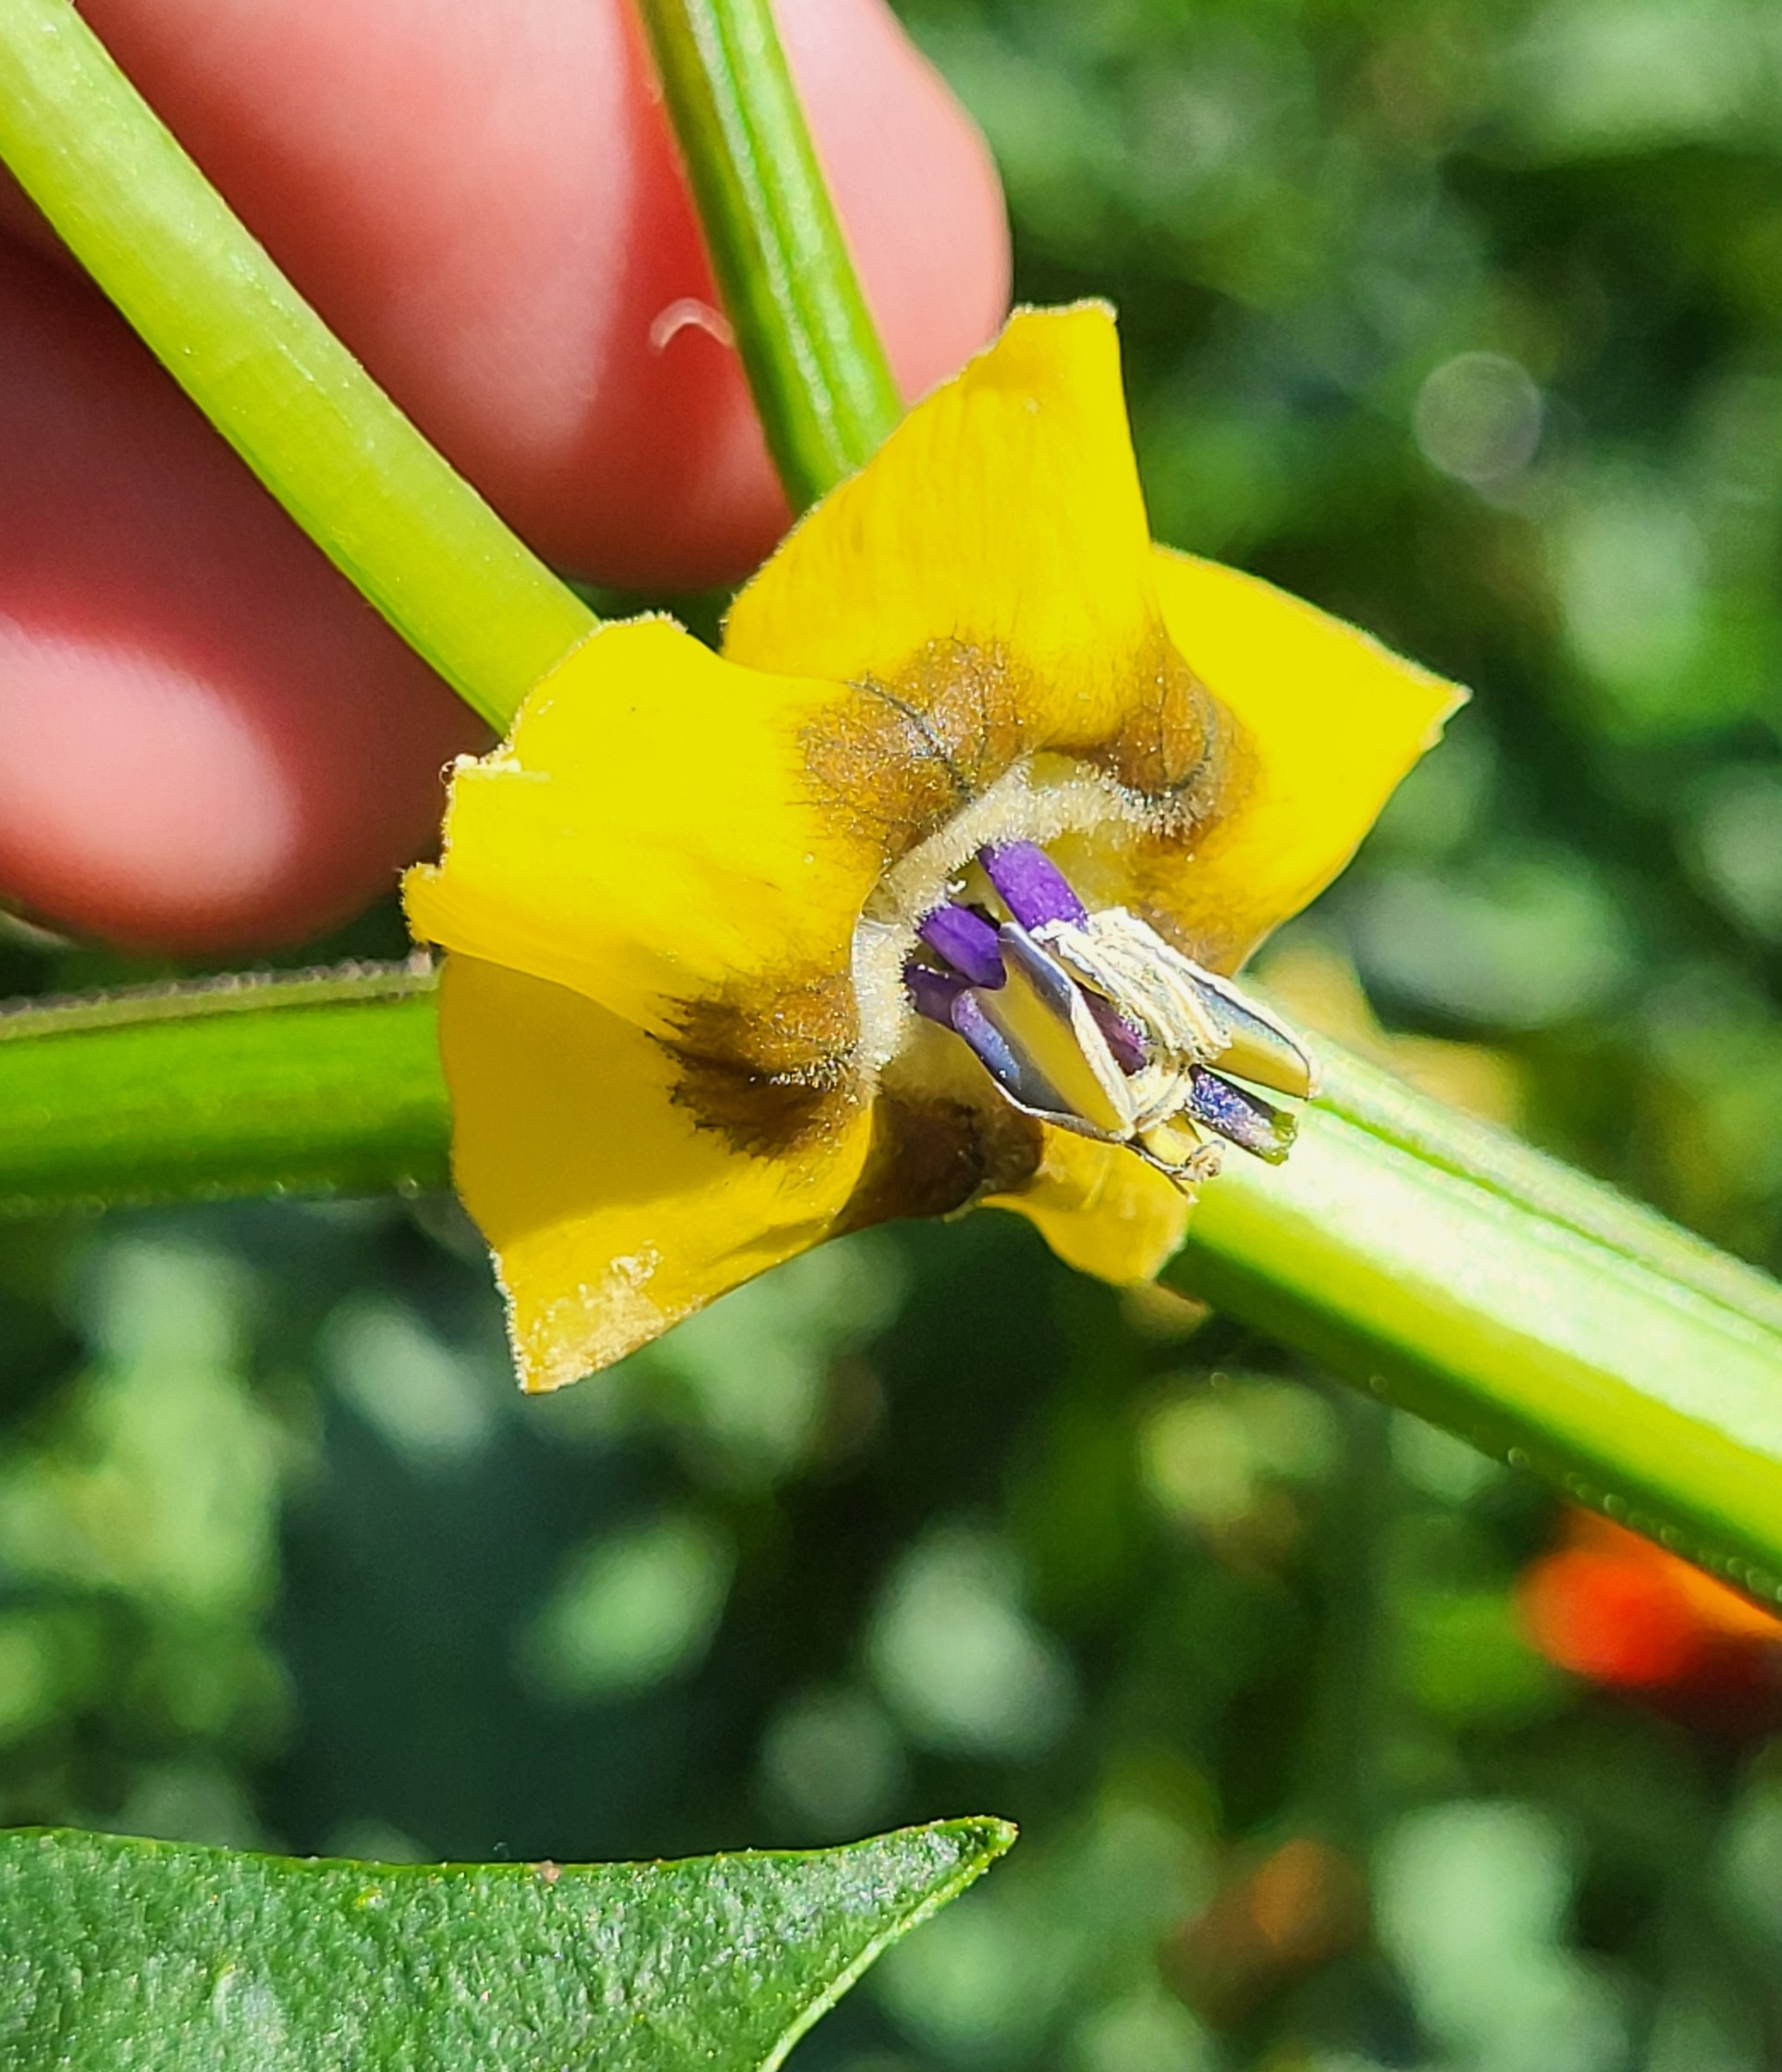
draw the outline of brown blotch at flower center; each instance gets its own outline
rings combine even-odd
[[[855,832],[876,841],[887,868],[929,839],[1027,757],[1047,752],[1074,758],[1113,780],[1143,806],[1161,812],[1175,838],[1204,823],[1223,804],[1220,781],[1229,732],[1215,700],[1161,630],[1130,664],[1132,694],[1118,731],[1099,739],[1041,738],[1029,714],[1041,708],[1024,672],[999,647],[978,648],[948,637],[929,641],[892,680],[862,679],[855,697],[805,739],[807,770],[820,803]]]
[[[836,972],[798,983],[674,1005],[672,1035],[660,1039],[680,1072],[672,1097],[701,1127],[720,1131],[742,1152],[769,1157],[838,1130],[860,1098],[854,1061],[859,1036],[858,1008],[849,973]]]
[[[940,637],[928,643],[891,683],[864,680],[831,719],[805,736],[806,771],[825,810],[876,846],[887,870],[939,833],[1027,758],[1043,753],[1075,759],[1128,793],[1149,826],[1143,844],[1174,848],[1209,822],[1225,803],[1221,774],[1232,766],[1229,732],[1216,702],[1161,632],[1131,664],[1132,694],[1119,730],[1099,740],[1042,739],[1028,715],[1041,707],[1029,681],[1002,650]],[[740,1152],[768,1157],[840,1131],[866,1092],[860,1059],[861,1015],[851,971],[840,971],[674,1005],[664,1046],[679,1069],[673,1097],[702,1128],[721,1132]],[[880,1107],[857,1220],[951,1212],[981,1193],[1020,1185],[1040,1158],[1039,1132],[1026,1120],[950,1096],[927,1100],[880,1086],[872,1090]]]
[[[945,1215],[962,1210],[984,1195],[1017,1191],[1030,1179],[1043,1157],[1042,1130],[1032,1119],[1002,1104],[974,1104],[946,1096],[925,1098],[882,1089],[875,1106],[873,1143],[862,1176],[838,1226],[851,1231],[893,1219]]]

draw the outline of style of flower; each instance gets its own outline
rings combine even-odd
[[[1312,1067],[1292,1034],[1229,980],[1256,944],[1332,880],[1461,694],[1361,634],[1246,574],[1152,547],[1134,463],[1111,312],[1088,305],[1016,314],[997,343],[914,411],[868,465],[812,510],[734,603],[719,657],[662,617],[604,626],[533,690],[501,747],[454,771],[442,862],[410,872],[405,895],[414,934],[447,950],[439,1014],[460,1193],[495,1251],[523,1384],[547,1390],[615,1360],[731,1287],[823,1239],[882,1220],[998,1204],[1027,1215],[1063,1259],[1116,1282],[1148,1279],[1180,1242],[1190,1201],[1225,1141],[1278,1159],[1293,1118],[1253,1089],[1307,1095]]]

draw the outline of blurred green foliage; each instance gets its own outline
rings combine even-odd
[[[1020,1819],[1022,1849],[800,2048],[811,2072],[1216,2072],[1216,2068],[1748,2072],[1782,2062],[1782,1764],[1751,1720],[1687,1727],[1564,1678],[1522,1640],[1511,1585],[1555,1526],[1542,1492],[1444,1438],[1340,1392],[1234,1326],[1073,1280],[1013,1218],[871,1233],[756,1283],[599,1384],[530,1404],[511,1392],[482,1251],[449,1203],[251,1204],[0,1232],[0,1818],[386,1856],[609,1856],[824,1840],[967,1809]],[[1284,944],[1328,973],[1353,964],[1390,1028],[1473,1047],[1398,1054],[1521,1115],[1529,1132],[1760,1262],[1782,1264],[1782,28],[1755,0],[1411,0],[1394,7],[1277,0],[907,0],[907,18],[985,123],[1008,178],[1025,298],[1106,294],[1120,304],[1143,467],[1160,536],[1242,561],[1374,628],[1479,693],[1344,881]],[[0,951],[8,991],[145,975],[21,933]],[[344,946],[394,950],[387,913]]]

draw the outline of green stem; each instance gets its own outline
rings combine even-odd
[[[1765,1598],[1782,1597],[1782,1287],[1587,1179],[1322,1046],[1328,1082],[1284,1167],[1235,1160],[1206,1191],[1168,1279],[1302,1350],[1340,1375],[1554,1482],[1573,1498],[1679,1547]]]
[[[776,31],[768,0],[640,0],[667,99],[697,202],[712,263],[776,465],[793,508],[803,509],[866,462],[899,420],[903,407],[835,215]]]
[[[66,0],[0,0],[0,156],[100,287],[295,521],[404,637],[491,724],[503,729],[529,686],[596,626],[592,612],[524,545],[407,420],[309,307],[122,74]]]
[[[1235,1156],[1205,1192],[1169,1279],[1311,1356],[1338,1375],[1549,1478],[1570,1495],[1682,1548],[1764,1597],[1782,1597],[1782,1288],[1646,1211],[1321,1044],[1328,1090],[1308,1114],[1293,1159],[1278,1169]],[[449,1128],[428,974],[399,966],[24,1009],[0,1020],[0,1211],[30,1214],[105,1200],[444,1184]]]
[[[369,1191],[447,1185],[449,1114],[437,1056],[433,973],[424,967],[363,967],[245,981],[229,980],[18,1008],[0,1016],[0,1215],[114,1203],[287,1191]]]

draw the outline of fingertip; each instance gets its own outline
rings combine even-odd
[[[93,635],[18,622],[0,626],[0,881],[15,902],[67,929],[138,950],[189,955],[264,947],[313,937],[392,884],[398,860],[426,839],[431,803],[419,784],[409,797],[366,798],[365,772],[376,754],[412,746],[404,740],[340,739],[337,715],[332,744],[304,740],[301,727],[266,724],[264,676],[232,682],[227,668],[195,666],[160,629],[110,627]]]
[[[0,262],[0,892],[60,927],[138,947],[190,954],[301,940],[346,917],[393,882],[396,870],[428,842],[440,812],[440,763],[479,736],[475,722],[290,524],[94,295],[17,253]]]
[[[1011,262],[1008,223],[1001,184],[987,142],[943,78],[912,41],[883,0],[777,0],[777,13],[814,137],[869,302],[905,400],[914,401],[953,372],[995,335],[1010,306]]]
[[[369,11],[350,0],[86,0],[85,11],[129,72],[309,298],[434,440],[542,553],[578,574],[631,587],[698,588],[742,577],[769,551],[788,517],[735,352],[693,327],[664,335],[664,313],[718,297],[631,1],[390,0]],[[790,56],[864,282],[905,394],[922,393],[989,339],[1007,303],[1009,247],[994,168],[972,122],[880,0],[779,0]]]

